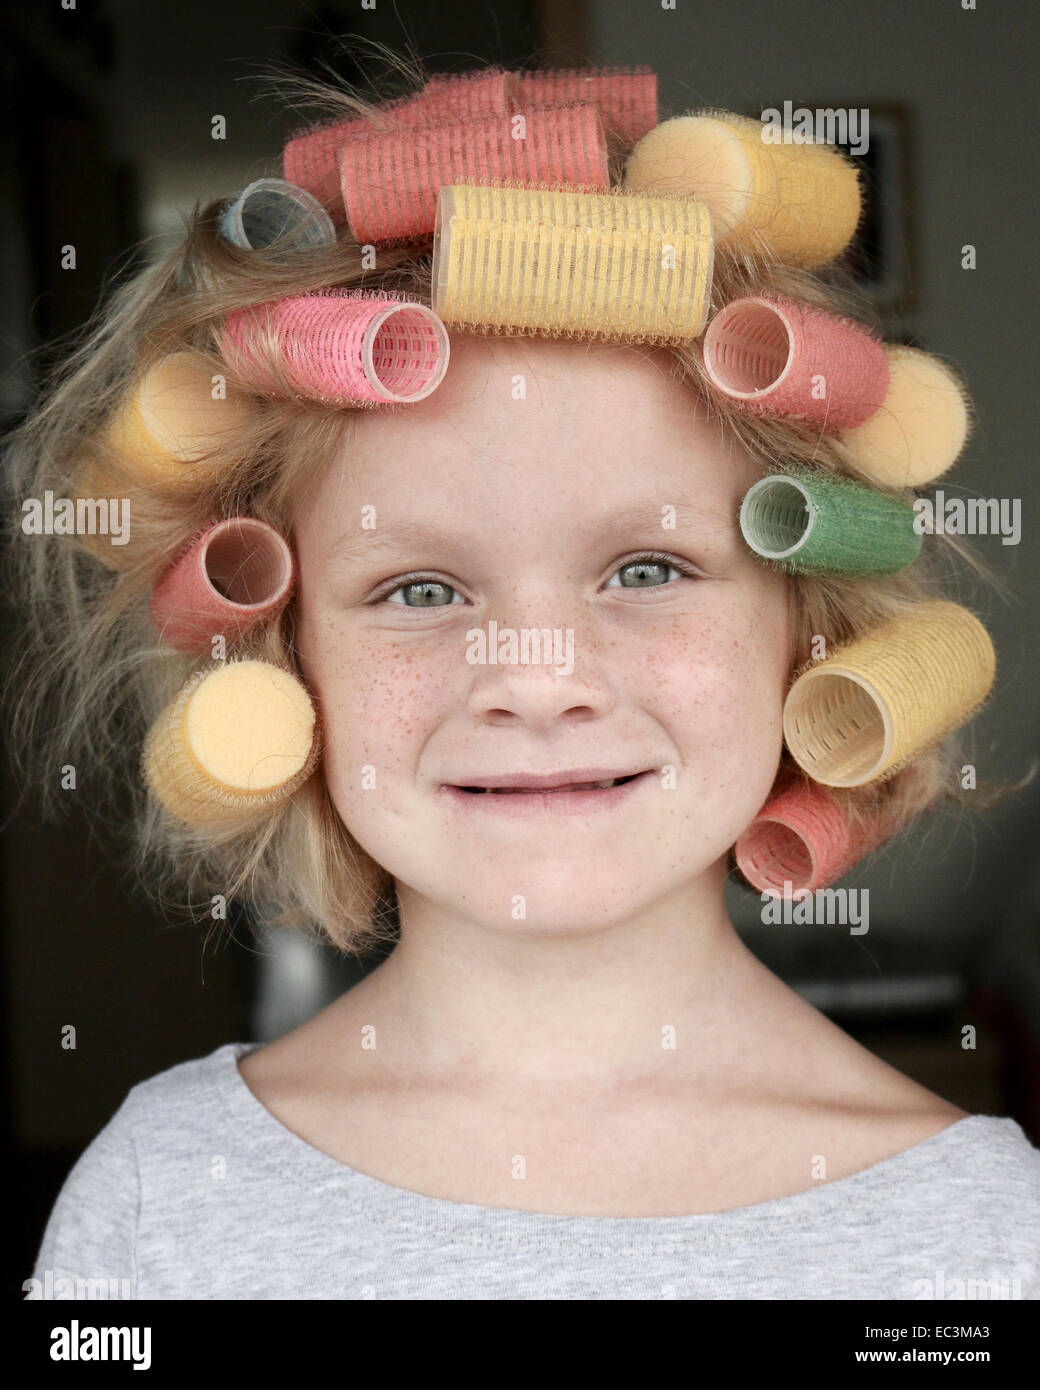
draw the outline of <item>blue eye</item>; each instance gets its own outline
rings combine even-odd
[[[456,598],[461,602],[465,602],[454,588],[430,576],[418,576],[406,581],[384,595],[380,602],[390,602],[394,594],[403,593],[417,599],[410,603],[407,597],[394,605],[416,608],[428,608],[442,606],[450,606]],[[443,602],[445,595],[450,596]]]
[[[668,587],[668,570],[692,580],[700,577],[698,571],[666,554],[657,552],[639,554],[624,562],[613,574],[605,587],[619,587],[637,589]],[[451,606],[456,602],[464,604],[466,600],[451,586],[433,576],[419,573],[405,578],[392,589],[371,600],[373,605],[392,602],[394,606],[422,609]],[[627,573],[632,582],[614,581]],[[394,597],[403,593],[405,598],[398,600]]]
[[[664,587],[668,586],[667,571],[672,570],[687,578],[698,578],[697,572],[687,565],[681,564],[672,557],[658,552],[650,552],[633,557],[620,566],[608,582],[607,587],[645,588]],[[627,585],[623,580],[617,584],[612,583],[615,577],[627,574],[635,581]],[[666,577],[657,583],[655,577],[664,573]]]

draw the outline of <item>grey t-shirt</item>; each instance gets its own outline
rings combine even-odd
[[[134,1086],[115,1115],[82,1154],[63,1186],[47,1224],[28,1297],[164,1299],[1040,1299],[1040,1154],[1013,1119],[973,1114],[912,1147],[855,1174],[785,1198],[722,1212],[671,1217],[576,1217],[454,1202],[395,1187],[345,1166],[293,1134],[259,1103],[237,1071],[236,1059],[260,1044],[231,1043]]]

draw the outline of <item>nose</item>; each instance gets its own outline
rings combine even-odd
[[[486,722],[499,723],[523,722],[533,728],[546,728],[562,718],[581,721],[604,716],[612,709],[615,697],[605,668],[587,633],[561,623],[550,627],[512,627],[492,619],[482,626],[483,637],[470,648],[480,658],[472,663],[467,705],[474,716]]]

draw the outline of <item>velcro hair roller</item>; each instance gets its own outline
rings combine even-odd
[[[468,182],[560,183],[607,190],[610,183],[602,119],[598,107],[588,104],[529,110],[512,117],[499,115],[424,127],[409,132],[406,140],[397,132],[364,135],[348,141],[341,153],[342,198],[351,230],[358,243],[425,238],[434,232],[438,192],[443,185]]]
[[[203,459],[209,451],[227,445],[248,419],[250,405],[241,394],[213,381],[214,369],[205,357],[190,351],[180,351],[163,358],[147,372],[108,429],[106,443],[114,450],[132,460],[142,482],[198,482],[198,474],[189,466]]]
[[[905,345],[887,344],[885,350],[889,363],[890,385],[882,406],[871,418],[842,433],[841,441],[867,474],[884,486],[896,488],[918,487],[936,478],[950,469],[964,448],[971,429],[971,416],[966,389],[951,367],[932,355]]]
[[[751,885],[760,892],[782,897],[788,884],[791,892],[814,892],[838,880],[888,837],[888,820],[876,815],[855,824],[845,810],[815,783],[792,785],[769,800],[734,846],[737,866]]]
[[[643,66],[634,69],[616,68],[565,69],[524,72],[517,75],[521,106],[552,105],[575,102],[594,102],[600,107],[607,130],[625,142],[636,142],[656,126],[658,115],[658,92],[656,75]]]
[[[771,474],[755,483],[744,496],[739,515],[741,530],[749,549],[782,569],[795,573],[860,575],[898,572],[914,562],[923,541],[915,526],[915,512],[910,504],[854,482],[803,469],[791,469],[781,474]]]
[[[715,388],[748,412],[788,416],[819,423],[825,430],[834,431],[862,423],[881,407],[889,387],[889,364],[882,344],[854,321],[827,313],[784,297],[752,296],[729,302],[709,323],[702,340],[704,367]]]
[[[419,96],[410,100],[402,109],[407,112],[403,122],[412,125],[433,121],[474,118],[483,115],[509,111],[517,102],[519,91],[517,74],[496,67],[489,70],[457,74],[436,74],[428,80]]]
[[[429,307],[392,296],[355,293],[293,296],[232,312],[224,322],[221,351],[246,386],[262,394],[296,396],[344,406],[415,402],[426,397],[440,384],[450,356],[446,327]]]
[[[188,350],[169,354],[148,370],[124,399],[100,437],[97,446],[84,457],[74,489],[77,499],[119,498],[131,486],[155,485],[197,487],[207,465],[206,455],[232,444],[238,432],[247,426],[252,407],[247,398],[221,380],[214,382],[214,368],[204,356]],[[110,570],[131,568],[138,556],[133,544],[111,545],[105,536],[83,533],[76,539]],[[132,481],[114,470],[113,454]]]
[[[764,126],[757,120],[724,111],[712,111],[664,121],[641,139],[626,164],[623,186],[635,191],[697,195],[710,205],[718,244],[755,253],[769,252],[785,262],[806,268],[820,267],[839,255],[854,236],[862,207],[857,167],[829,144],[765,143]]]
[[[288,602],[295,578],[294,556],[282,534],[257,518],[237,517],[216,522],[204,531],[174,563],[153,590],[150,606],[151,618],[163,640],[179,651],[198,653],[208,651],[213,635],[240,636],[262,623],[273,621]]]
[[[280,179],[266,178],[252,182],[226,207],[221,220],[222,235],[235,246],[250,250],[266,249],[275,245],[282,249],[299,250],[334,243],[336,234],[332,218],[317,198],[304,189]]]
[[[228,386],[223,377],[203,355],[187,350],[167,355],[147,371],[127,393],[98,438],[85,450],[73,490],[77,501],[120,498],[135,488],[157,485],[195,489],[203,478],[211,480],[210,454],[233,447],[238,433],[247,427],[255,406],[248,397]],[[117,571],[131,568],[139,555],[131,538],[128,544],[112,545],[104,534],[79,533],[76,540],[107,568]],[[135,515],[147,509],[139,496],[133,500]],[[130,498],[125,503],[132,530]]]
[[[971,424],[966,391],[952,369],[936,357],[905,345],[881,343],[857,323],[778,296],[754,296],[733,301],[714,315],[702,338],[704,367],[714,387],[743,410],[808,420],[839,436],[865,474],[882,486],[907,489],[930,481],[951,467],[965,445]]]
[[[828,786],[855,787],[889,775],[967,721],[986,698],[995,677],[995,652],[985,628],[968,610],[947,601],[930,601],[884,623],[868,635],[849,644],[798,677],[788,693],[783,712],[784,739],[793,758],[811,778]]]
[[[443,188],[439,194],[433,252],[433,303],[444,320],[476,329],[666,342],[697,337],[704,328],[713,270],[713,240],[708,206],[695,199],[528,188],[457,185]]]
[[[380,105],[372,116],[325,123],[301,131],[288,141],[283,150],[283,172],[286,179],[314,194],[338,224],[347,221],[341,195],[340,152],[349,141],[374,132],[412,129],[425,124],[477,118],[483,115],[508,114],[515,104],[517,85],[514,75],[497,68],[490,72],[432,77],[420,94]]]
[[[316,713],[306,688],[290,671],[263,661],[248,660],[216,664],[193,675],[151,728],[144,745],[143,772],[152,791],[169,813],[188,826],[245,826],[289,797],[315,769],[319,742]]]

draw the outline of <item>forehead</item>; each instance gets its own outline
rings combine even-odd
[[[404,503],[450,515],[481,508],[502,521],[522,510],[527,517],[569,509],[591,521],[597,502],[640,501],[660,505],[694,500],[704,511],[728,517],[760,470],[708,418],[694,387],[678,378],[678,363],[660,347],[520,337],[498,337],[452,332],[450,365],[440,387],[422,402],[385,411],[371,410],[354,413],[342,448],[321,487],[321,508],[368,503],[398,508]]]

